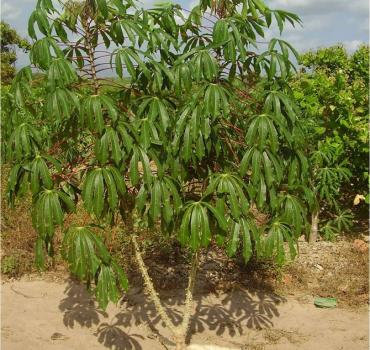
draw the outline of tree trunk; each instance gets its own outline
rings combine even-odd
[[[319,211],[318,213],[318,211],[311,214],[311,230],[309,238],[309,243],[312,243],[317,241],[318,233]]]
[[[180,325],[176,327],[169,317],[166,311],[162,305],[158,294],[155,289],[146,267],[139,248],[136,235],[132,235],[132,240],[135,250],[135,256],[148,293],[150,298],[153,302],[156,310],[173,335],[173,339],[176,345],[176,350],[186,350],[186,338],[189,326],[193,303],[193,294],[197,271],[199,263],[199,253],[195,252],[193,255],[188,284],[186,292],[185,302],[183,312],[183,319]]]

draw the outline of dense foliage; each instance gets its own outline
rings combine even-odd
[[[0,51],[1,58],[1,84],[9,84],[14,77],[16,71],[14,65],[17,58],[16,53],[16,49],[22,49],[26,51],[30,49],[30,45],[28,41],[20,37],[17,32],[13,29],[5,22],[1,21],[0,26],[1,53]]]
[[[39,235],[36,245],[37,261],[42,268],[45,253],[52,255],[55,228],[63,225],[66,216],[80,201],[91,215],[92,225],[81,227],[72,224],[64,231],[63,254],[74,274],[89,283],[96,282],[95,294],[104,308],[109,300],[118,301],[118,287],[127,288],[126,277],[107,249],[97,227],[122,223],[126,234],[140,234],[141,227],[157,227],[168,237],[176,236],[181,244],[194,252],[215,241],[233,257],[239,249],[247,262],[252,255],[276,259],[281,264],[285,258],[284,242],[288,242],[291,256],[296,254],[295,243],[306,225],[306,214],[314,199],[308,187],[308,163],[303,151],[303,135],[299,120],[299,112],[287,83],[295,69],[289,59],[297,54],[290,44],[275,37],[261,50],[257,44],[264,36],[264,30],[276,23],[282,32],[285,23],[298,23],[300,18],[288,12],[270,9],[260,0],[202,1],[190,11],[182,10],[178,5],[166,4],[148,10],[137,8],[132,1],[110,0],[69,1],[60,11],[48,0],[40,0],[29,21],[29,33],[34,41],[30,54],[32,65],[21,69],[15,76],[7,103],[10,113],[3,131],[8,136],[7,159],[12,163],[8,191],[10,203],[15,203],[15,198],[29,189],[33,196],[33,224]],[[35,93],[35,77],[32,66],[44,74]],[[98,74],[114,69],[119,79],[107,79]],[[268,219],[265,225],[257,226],[255,218],[262,211]],[[250,95],[249,86],[259,79],[259,91]]]
[[[306,151],[311,161],[311,184],[315,191],[317,200],[325,219],[321,226],[321,232],[326,238],[331,239],[338,233],[344,229],[348,229],[351,224],[352,215],[350,210],[354,201],[358,205],[360,200],[368,196],[369,177],[368,170],[369,139],[368,134],[369,102],[368,94],[369,72],[369,46],[363,46],[349,56],[343,47],[335,46],[304,54],[300,58],[302,70],[295,78],[292,87],[295,98],[299,104],[304,116],[301,124],[305,131]]]

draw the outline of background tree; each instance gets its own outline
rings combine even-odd
[[[20,37],[17,32],[6,23],[1,20],[0,26],[1,54],[1,84],[9,84],[14,77],[15,73],[15,63],[17,58],[16,53],[17,48],[19,49],[23,49],[23,51],[28,51],[31,47],[28,41]]]
[[[64,228],[63,254],[73,274],[87,283],[104,309],[110,301],[117,302],[120,296],[119,288],[127,289],[128,283],[124,272],[106,247],[107,238],[100,232],[111,225],[120,226],[123,234],[131,237],[138,266],[157,311],[172,332],[178,348],[182,350],[189,323],[195,279],[199,261],[199,251],[214,242],[225,248],[231,258],[240,250],[246,262],[254,255],[282,262],[286,259],[285,241],[293,258],[296,253],[296,242],[306,225],[306,215],[313,198],[307,186],[308,164],[303,152],[299,110],[293,100],[288,82],[294,69],[289,57],[298,55],[290,44],[278,38],[263,43],[265,49],[260,55],[257,43],[263,40],[264,30],[275,22],[282,32],[285,23],[299,23],[299,17],[289,12],[269,9],[261,0],[202,1],[185,15],[179,5],[165,4],[146,10],[136,7],[132,1],[108,0],[69,1],[59,10],[48,0],[39,0],[29,20],[29,34],[34,41],[30,53],[31,64],[46,75],[36,99],[32,91],[34,76],[31,66],[20,69],[13,81],[9,101],[10,112],[6,125],[12,125],[7,147],[7,156],[13,166],[9,178],[8,194],[10,203],[14,205],[16,197],[30,189],[33,196],[32,220],[37,233],[36,259],[41,268],[47,255],[54,255],[54,229],[64,225],[65,215],[81,203],[91,216],[91,224],[73,222]],[[141,231],[154,228],[167,239],[176,238],[192,258],[181,326],[175,326],[163,308],[146,269],[140,248]],[[256,97],[249,94],[249,86],[255,77],[261,77]],[[257,227],[255,217],[260,211],[269,218],[264,226]],[[114,70],[118,79],[103,78],[101,73]]]
[[[303,114],[302,125],[305,130],[306,150],[311,162],[311,177],[312,185],[315,189],[318,206],[312,216],[312,229],[311,240],[316,240],[320,210],[324,213],[320,232],[328,239],[333,239],[335,235],[344,229],[349,229],[353,216],[351,212],[354,199],[365,198],[368,194],[369,179],[368,168],[369,140],[368,135],[369,101],[368,96],[369,70],[369,46],[362,46],[349,56],[342,46],[334,46],[305,54],[300,57],[302,70],[294,79],[292,86],[295,98],[298,102]]]

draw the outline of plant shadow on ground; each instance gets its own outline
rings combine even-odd
[[[172,345],[171,341],[159,333],[167,333],[164,325],[157,313],[152,303],[143,291],[141,278],[136,275],[131,279],[133,287],[121,299],[118,312],[108,314],[98,308],[84,285],[70,279],[65,292],[65,297],[61,302],[59,307],[63,314],[65,327],[73,328],[75,324],[84,327],[96,327],[95,335],[100,343],[108,348],[118,350],[143,350],[142,341],[146,339],[142,334],[130,333],[131,329],[146,329],[145,333],[148,338],[157,340],[165,346]],[[194,303],[195,311],[192,317],[187,341],[189,344],[192,334],[206,331],[217,336],[238,337],[247,329],[265,329],[273,326],[273,319],[280,316],[278,306],[287,300],[263,288],[255,290],[239,283],[227,292],[218,292],[215,287],[207,276],[209,272],[202,269],[198,276],[194,296]],[[181,281],[186,284],[186,277],[181,277],[176,268],[172,273],[162,274],[152,274],[156,287],[162,286],[162,288],[158,288],[162,303],[165,307],[170,318],[177,326],[182,320],[182,308],[184,300],[184,290],[181,286]],[[166,285],[163,289],[163,283],[159,279],[173,280],[173,274],[178,277],[173,286]],[[213,268],[217,269],[217,262]]]

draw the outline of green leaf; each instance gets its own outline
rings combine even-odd
[[[35,246],[35,258],[36,256],[35,263],[37,268],[41,270],[43,270],[45,267],[45,244],[43,239],[39,237],[40,238],[37,238]]]
[[[95,0],[97,1],[97,5],[99,10],[105,19],[106,18],[108,17],[108,8],[106,0]]]
[[[231,236],[228,243],[227,248],[227,253],[229,257],[233,257],[235,254],[237,250],[239,242],[240,236],[240,224],[232,221],[231,224]]]

